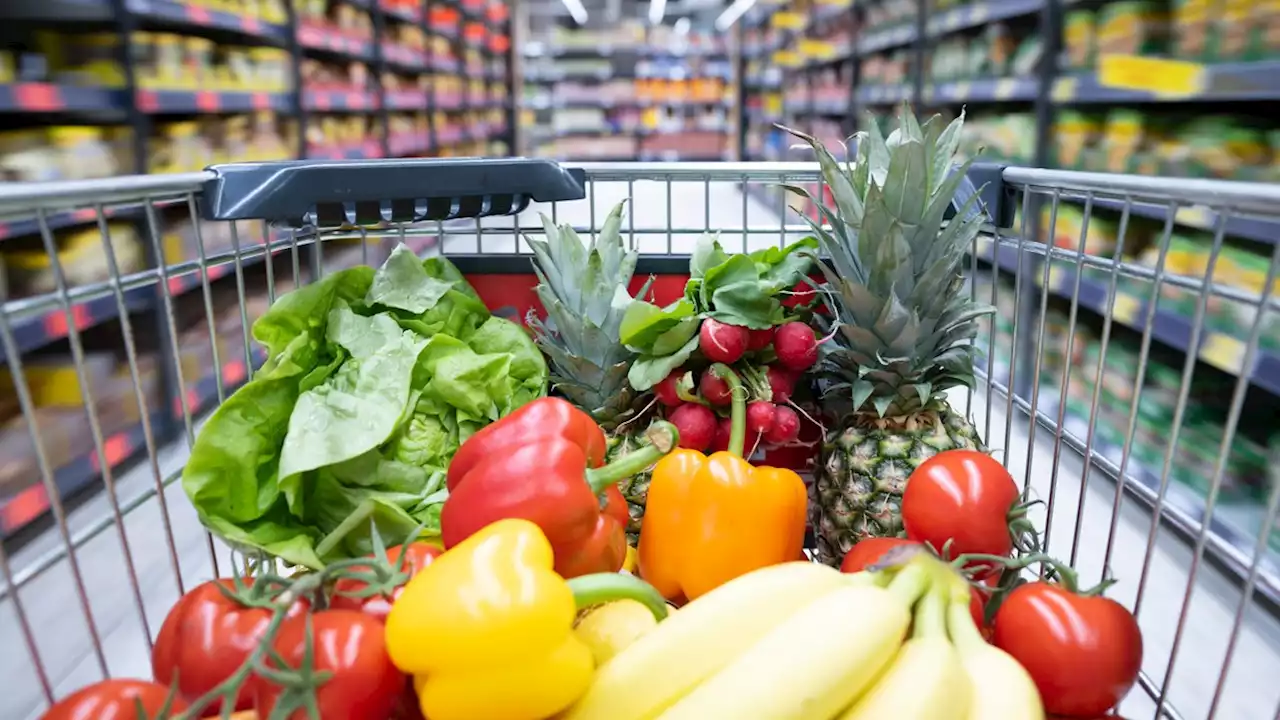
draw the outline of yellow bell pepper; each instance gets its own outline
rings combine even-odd
[[[522,519],[507,519],[493,523],[446,552],[409,581],[386,619],[387,653],[399,669],[414,676],[422,713],[433,720],[543,720],[568,707],[587,690],[595,671],[592,651],[573,632],[574,619],[580,609],[621,598],[640,601],[661,621],[668,609],[657,590],[635,577],[619,573],[584,575],[567,582],[553,571],[554,559],[551,545],[536,524]]]

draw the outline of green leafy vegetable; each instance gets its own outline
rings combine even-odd
[[[281,297],[253,326],[254,337],[268,349],[268,361],[209,418],[197,439],[183,476],[183,485],[205,525],[234,546],[312,568],[372,551],[374,531],[385,544],[399,543],[417,528],[438,534],[440,506],[447,496],[443,476],[454,451],[477,429],[546,393],[547,367],[523,328],[491,314],[457,269],[443,257],[422,261],[401,245],[378,271],[363,266],[339,272]]]
[[[704,238],[694,256],[695,263],[701,258],[700,279],[691,280],[685,296],[696,301],[699,312],[723,322],[758,329],[764,329],[779,324],[784,318],[778,295],[794,286],[809,270],[817,250],[817,242],[812,238],[806,238],[784,248],[769,248],[746,255],[725,255],[716,238],[708,236]],[[711,260],[719,260],[717,264],[707,266]]]
[[[624,345],[637,352],[644,352],[651,348],[663,334],[676,327],[688,318],[695,318],[696,310],[694,304],[686,299],[681,299],[665,307],[660,308],[648,302],[636,300],[628,306],[619,327],[620,339]]]
[[[628,374],[628,382],[637,390],[642,392],[651,388],[688,360],[699,345],[699,338],[695,336],[684,345],[673,353],[665,356],[641,355],[632,365]]]

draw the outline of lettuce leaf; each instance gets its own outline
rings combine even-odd
[[[438,535],[440,507],[447,497],[443,475],[454,452],[473,432],[547,392],[547,368],[542,356],[523,327],[491,315],[474,290],[446,258],[419,259],[400,246],[377,271],[363,266],[339,272],[280,297],[253,326],[254,337],[268,349],[268,360],[249,381],[215,411],[200,432],[183,475],[183,486],[206,526],[234,546],[312,568],[372,551],[374,531],[386,545],[403,542],[413,531]]]

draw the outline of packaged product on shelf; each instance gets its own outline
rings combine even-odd
[[[1167,47],[1169,34],[1169,18],[1160,3],[1143,0],[1127,0],[1106,5],[1099,11],[1097,25],[1097,54],[1141,55],[1158,53]]]
[[[1221,13],[1216,0],[1175,0],[1172,9],[1171,49],[1175,57],[1188,60],[1213,60],[1217,51],[1219,23]]]
[[[1128,110],[1114,110],[1107,115],[1100,144],[1101,164],[1100,170],[1118,173],[1135,172],[1142,155],[1146,148],[1149,118],[1140,112]]]
[[[37,81],[49,80],[64,84],[115,88],[124,87],[126,83],[124,70],[119,61],[120,36],[114,32],[74,32],[41,30],[34,33],[35,48],[44,59],[49,77],[26,77],[22,79]]]
[[[1068,250],[1078,250],[1085,220],[1082,206],[1059,201],[1056,213],[1056,225],[1053,225],[1054,217],[1052,204],[1046,204],[1041,210],[1041,225],[1044,229],[1045,234],[1052,233],[1053,243],[1056,247]],[[1117,226],[1115,220],[1093,213],[1089,219],[1088,232],[1085,237],[1084,248],[1085,254],[1096,257],[1110,257],[1115,251]],[[1074,266],[1074,261],[1063,259],[1062,264]]]
[[[1088,68],[1094,66],[1097,43],[1096,13],[1093,9],[1081,8],[1068,11],[1064,19],[1064,36],[1065,66],[1074,69]]]
[[[82,408],[73,410],[50,408],[35,408],[30,418],[45,458],[52,470],[69,464],[94,445],[87,415]],[[37,456],[33,451],[34,440],[28,426],[28,419],[17,415],[8,420],[0,429],[0,493],[13,494],[41,483],[42,475]]]
[[[980,40],[972,45],[975,52],[973,72],[978,77],[989,76],[1002,77],[1010,72],[1012,62],[1018,43],[1008,26],[1002,23],[992,23],[984,29]]]
[[[1085,151],[1096,144],[1101,135],[1101,124],[1096,116],[1070,111],[1059,111],[1054,127],[1054,144],[1057,154],[1057,166],[1063,169],[1082,169],[1085,164]]]
[[[1015,77],[1034,77],[1041,58],[1045,51],[1044,41],[1039,35],[1034,34],[1024,37],[1019,41],[1007,68],[1003,74]]]
[[[1183,174],[1195,177],[1236,178],[1246,169],[1262,168],[1269,160],[1269,146],[1261,129],[1249,125],[1235,118],[1224,116],[1209,116],[1198,118],[1184,126],[1176,134],[1186,150],[1186,164],[1180,168]]]
[[[97,226],[58,233],[55,238],[58,249],[57,257],[68,286],[74,287],[108,279],[109,275],[102,238]],[[19,248],[6,248],[4,252],[5,264],[13,294],[17,296],[50,293],[56,288],[51,259],[40,244]],[[120,273],[125,274],[143,269],[145,258],[142,245],[131,223],[114,222],[109,224],[109,232]]]

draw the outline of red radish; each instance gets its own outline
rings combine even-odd
[[[813,366],[818,358],[818,345],[813,329],[803,322],[789,322],[778,327],[774,339],[774,347],[780,363],[791,370],[805,370]]]
[[[781,445],[794,441],[799,437],[800,429],[800,420],[798,414],[790,407],[783,405],[777,405],[774,412],[772,425],[764,435],[764,441],[772,445]]]
[[[753,351],[763,349],[773,342],[775,328],[771,327],[761,330],[757,330],[753,329],[749,330],[749,337],[747,349]]]
[[[761,434],[769,432],[774,424],[776,408],[773,403],[765,401],[755,401],[748,405],[746,418],[747,438],[753,439]]]
[[[705,451],[714,438],[717,431],[717,419],[714,413],[708,408],[702,405],[694,403],[686,403],[676,408],[668,415],[668,419],[679,431],[679,446],[699,451]]]
[[[805,306],[812,302],[817,294],[817,290],[804,280],[800,280],[791,290],[789,294],[785,294],[780,303],[783,307],[790,308]]]
[[[680,398],[677,392],[677,386],[680,379],[686,371],[682,369],[678,369],[673,371],[665,378],[654,387],[654,393],[660,403],[668,407],[677,407],[684,404],[684,400]]]
[[[719,421],[711,448],[711,452],[718,452],[727,451],[729,446],[732,424],[730,418],[724,418]]]
[[[750,333],[746,327],[728,324],[708,318],[700,325],[700,350],[710,361],[731,364],[740,359],[747,349]]]
[[[784,403],[788,401],[793,393],[796,379],[788,370],[774,366],[769,366],[766,371],[766,376],[771,389],[773,403]]]
[[[728,384],[709,369],[702,373],[699,383],[699,392],[705,400],[713,405],[722,406],[728,406],[732,400],[732,395]]]

